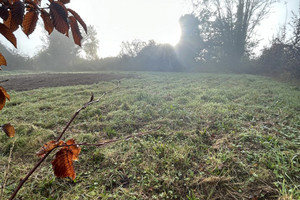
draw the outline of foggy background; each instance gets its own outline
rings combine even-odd
[[[156,71],[203,72],[226,72],[260,74],[276,76],[283,76],[299,78],[299,40],[300,36],[299,7],[299,0],[285,1],[263,0],[265,1],[247,0],[240,1],[232,0],[227,1],[201,0],[162,0],[146,1],[136,0],[122,1],[118,0],[108,1],[89,0],[83,5],[78,1],[73,1],[67,6],[77,11],[88,25],[88,34],[83,36],[82,48],[76,46],[71,39],[54,31],[49,37],[42,27],[42,22],[29,39],[19,30],[17,34],[18,42],[18,49],[13,49],[11,45],[1,36],[0,50],[8,61],[8,66],[3,70],[13,70],[68,71],[115,70]],[[246,15],[247,2],[257,7],[248,21],[244,20]],[[219,6],[219,12],[215,12]],[[228,10],[232,10],[229,15]]]

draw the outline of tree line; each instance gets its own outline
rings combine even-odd
[[[23,63],[25,68],[51,71],[102,70],[167,71],[202,72],[223,72],[246,73],[274,75],[279,76],[283,74],[295,78],[300,78],[300,19],[299,15],[293,14],[293,18],[291,22],[283,27],[281,33],[277,33],[269,46],[264,48],[260,56],[253,56],[255,48],[260,42],[255,36],[255,32],[261,21],[267,17],[271,7],[277,0],[228,0],[224,1],[216,0],[190,0],[192,6],[193,4],[193,12],[182,16],[179,21],[181,27],[182,33],[179,43],[174,47],[168,44],[159,44],[152,40],[148,41],[142,41],[138,39],[122,42],[120,54],[116,57],[102,58],[98,57],[97,50],[100,44],[96,37],[97,33],[93,26],[89,26],[88,34],[82,41],[82,49],[77,47],[69,40],[65,36],[54,33],[46,37],[44,46],[36,56],[30,59],[26,58]],[[14,59],[8,63],[18,66],[23,57],[14,55]],[[293,29],[291,36],[287,37],[287,26]],[[9,61],[10,56],[5,55]],[[54,56],[55,60],[50,58]]]

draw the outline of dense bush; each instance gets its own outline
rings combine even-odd
[[[260,71],[261,73],[275,75],[280,75],[285,74],[293,77],[294,78],[300,78],[300,47],[295,46],[291,44],[285,43],[279,40],[274,40],[269,48],[265,48],[260,58],[259,59],[259,64],[261,68]]]
[[[0,52],[3,54],[7,61],[8,65],[7,70],[17,70],[15,69],[22,70],[33,70],[31,63],[31,60],[28,58],[19,54],[14,51],[10,50],[2,44],[0,42]]]
[[[286,75],[290,78],[295,78],[300,79],[300,17],[294,14],[293,19],[290,25],[293,31],[291,37],[287,39],[286,32],[286,27],[284,27],[282,33],[280,34],[272,41],[271,46],[264,49],[262,54],[259,59],[259,64],[260,70],[258,71],[265,74],[280,75]]]

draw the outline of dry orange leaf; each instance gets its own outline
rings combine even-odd
[[[2,6],[0,8],[0,16],[4,21],[8,19],[9,14],[8,11],[8,7],[7,6],[2,4]]]
[[[35,3],[39,5],[41,5],[41,0],[34,0]]]
[[[40,156],[41,157],[42,157],[48,152],[52,150],[58,146],[62,145],[65,143],[62,140],[58,141],[59,142],[53,140],[51,141],[50,141],[43,145],[37,153],[36,151],[36,155]]]
[[[44,27],[46,31],[47,31],[49,35],[51,34],[54,28],[54,25],[53,24],[49,13],[43,9],[41,9],[41,16],[43,20],[44,24]]]
[[[2,110],[6,102],[6,99],[10,100],[10,96],[2,86],[0,86],[0,110]]]
[[[19,26],[13,19],[12,15],[12,11],[10,9],[7,20],[4,21],[4,25],[9,29],[10,29],[11,32],[13,32],[17,30]],[[14,46],[16,46],[15,43]]]
[[[0,33],[9,41],[17,48],[17,43],[15,35],[14,35],[12,30],[4,24],[0,23]]]
[[[0,66],[3,65],[5,65],[6,67],[7,63],[5,58],[0,52]]]
[[[18,0],[19,1],[15,1],[11,7],[11,15],[12,13],[11,18],[12,16],[11,20],[13,20],[17,25],[21,25],[23,21],[25,9],[25,6],[23,2]]]
[[[64,4],[70,3],[70,0],[57,0],[60,2]]]
[[[23,30],[24,33],[28,36],[35,30],[38,19],[38,14],[34,11],[30,11],[25,14],[24,19],[22,24]]]
[[[50,7],[49,5],[50,10],[50,14],[53,21],[54,26],[56,29],[56,30],[65,35],[68,35],[69,28],[68,19],[68,14],[66,9],[64,6],[64,5],[59,2],[51,2]]]
[[[56,156],[54,160],[51,161],[55,176],[59,177],[60,178],[64,178],[69,177],[73,180],[74,180],[76,175],[74,170],[73,161],[73,154],[71,150],[67,148],[62,148],[61,150],[56,153]]]
[[[79,154],[81,150],[81,148],[77,145],[75,145],[75,140],[73,139],[68,140],[65,144],[67,145],[71,145],[72,146],[67,146],[63,148],[71,150],[73,154],[72,158],[73,162],[74,160],[77,161],[78,159]]]
[[[13,126],[9,123],[8,124],[4,124],[2,127],[2,129],[6,134],[8,137],[14,137],[15,133],[15,130]]]
[[[70,16],[69,19],[72,33],[74,42],[76,44],[79,46],[81,46],[81,42],[82,38],[78,25],[77,21],[74,16]]]
[[[67,10],[72,14],[81,25],[87,34],[87,27],[85,23],[79,15],[80,14],[78,14],[73,10],[69,8]]]

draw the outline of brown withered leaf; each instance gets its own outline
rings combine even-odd
[[[41,0],[25,0],[25,3],[33,5],[36,7],[39,5],[41,5]]]
[[[85,23],[82,19],[75,11],[71,9],[67,9],[76,19],[81,25],[87,34],[87,27]]]
[[[39,9],[38,5],[41,5],[35,1],[31,0],[25,0],[26,5],[27,3],[26,8],[29,9],[27,8],[32,8],[36,10],[40,10]]]
[[[10,100],[10,96],[2,86],[0,86],[0,110],[2,110],[5,105],[6,99]]]
[[[37,5],[41,5],[41,0],[34,0],[34,1]]]
[[[58,142],[54,140],[52,140],[48,142],[42,146],[38,152],[36,152],[36,155],[42,157],[44,157],[46,153],[47,153],[56,147],[59,146],[63,145],[65,143],[62,140],[58,141]]]
[[[0,6],[0,16],[4,21],[8,19],[9,14],[8,9],[8,7],[4,5],[3,4],[1,8]]]
[[[38,14],[34,11],[30,11],[25,14],[24,19],[22,24],[23,30],[23,32],[28,36],[35,30],[38,19]]]
[[[6,134],[8,137],[14,137],[15,133],[15,130],[13,126],[9,123],[8,124],[4,124],[2,127],[2,129]]]
[[[5,57],[0,53],[0,66],[5,65],[6,67],[7,63]]]
[[[57,0],[60,2],[64,4],[70,3],[70,0]]]
[[[25,6],[23,2],[19,1],[15,1],[11,7],[10,7],[12,15],[12,19],[17,25],[21,25],[22,24],[25,10]]]
[[[70,16],[69,18],[69,22],[70,24],[73,37],[74,43],[78,45],[79,46],[81,46],[81,42],[82,38],[78,25],[77,21],[74,16]]]
[[[12,4],[18,1],[21,1],[19,0],[8,0],[10,4]]]
[[[4,21],[4,25],[8,28],[13,32],[17,30],[19,26],[12,18],[12,12],[10,9],[9,14],[7,20]]]
[[[74,170],[73,161],[73,154],[71,150],[67,148],[62,148],[61,150],[56,153],[56,156],[54,160],[51,161],[55,176],[59,177],[60,178],[70,177],[73,181],[74,180],[76,175]]]
[[[17,41],[15,36],[11,30],[7,27],[4,24],[0,23],[0,33],[9,41],[17,48]]]
[[[51,2],[50,7],[49,5],[50,10],[50,14],[53,21],[54,26],[56,29],[57,30],[63,34],[68,35],[69,28],[68,19],[68,14],[65,7],[63,6],[64,5],[59,3],[61,2]]]
[[[37,153],[36,151],[36,155],[42,157],[44,157],[46,153],[47,153],[52,150],[58,146],[60,146],[64,144],[65,143],[61,140],[59,141],[55,141],[54,140],[50,141],[43,145]]]
[[[51,34],[54,28],[54,26],[49,13],[43,9],[41,9],[41,16],[43,20],[44,23],[44,27],[46,31],[47,31],[49,35]]]
[[[67,146],[63,148],[71,150],[73,154],[72,158],[73,162],[74,160],[77,161],[78,159],[79,154],[81,150],[81,148],[77,145],[75,145],[75,140],[73,139],[68,140],[65,144],[66,145],[70,145],[72,146]]]

